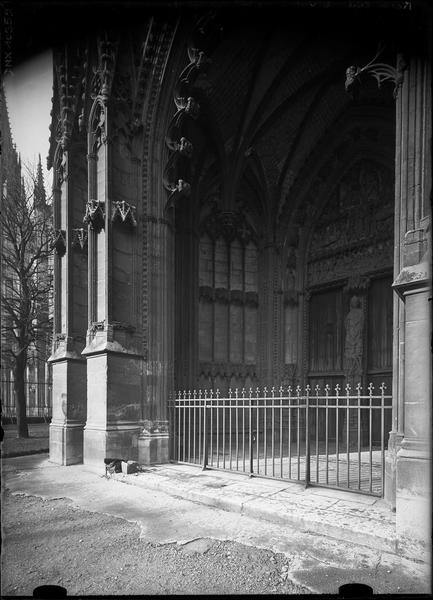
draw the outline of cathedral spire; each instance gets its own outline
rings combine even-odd
[[[46,195],[43,177],[41,158],[40,152],[39,157],[36,174],[34,189],[34,202],[35,206],[41,208],[45,207],[46,203]]]

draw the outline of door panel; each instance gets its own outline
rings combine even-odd
[[[309,368],[310,376],[321,374],[328,374],[331,378],[342,372],[342,344],[343,338],[342,289],[316,293],[311,296],[309,308]]]

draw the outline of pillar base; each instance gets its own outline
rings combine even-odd
[[[103,466],[105,458],[117,458],[125,461],[132,460],[137,461],[138,456],[137,445],[137,440],[142,428],[140,424],[141,419],[142,379],[142,358],[127,352],[117,353],[110,350],[91,354],[94,350],[93,346],[89,346],[84,352],[87,360],[87,394],[88,400],[87,421],[84,431],[84,463],[96,466]]]
[[[84,453],[83,460],[84,464],[99,466],[103,466],[105,458],[117,458],[125,461],[132,460],[137,461],[138,457],[138,437],[141,431],[141,427],[124,425],[109,425],[105,428],[92,427],[87,425],[84,429]]]
[[[397,467],[397,453],[400,448],[403,437],[403,435],[395,432],[390,432],[388,444],[388,450],[386,454],[385,465],[384,499],[389,505],[394,512],[396,509],[396,489]]]
[[[431,519],[431,461],[429,456],[421,452],[410,452],[403,447],[398,453],[397,458],[396,499],[396,530],[399,541],[399,546],[404,553],[415,559],[428,560],[432,542]]]
[[[51,422],[49,429],[49,458],[50,462],[64,466],[75,464],[79,464],[83,462],[83,424],[76,425],[70,424],[58,424]]]
[[[138,462],[142,465],[161,464],[169,462],[169,433],[142,433],[138,439]]]
[[[83,462],[83,430],[86,418],[86,363],[81,359],[66,357],[67,352],[59,352],[51,357],[53,382],[52,391],[52,419],[49,430],[50,461],[60,465],[78,464]]]

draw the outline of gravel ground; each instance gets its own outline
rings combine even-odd
[[[67,589],[68,595],[199,594],[263,594],[270,593],[293,594],[307,594],[308,589],[295,584],[287,578],[287,558],[283,555],[233,542],[224,542],[202,538],[183,545],[173,544],[158,545],[139,538],[140,528],[122,519],[89,512],[73,507],[68,499],[45,500],[27,495],[13,495],[6,491],[3,496],[3,512],[2,595],[31,595],[35,587],[46,584],[61,585]]]

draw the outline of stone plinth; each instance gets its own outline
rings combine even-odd
[[[394,512],[396,508],[396,479],[397,457],[397,453],[400,447],[403,436],[392,431],[389,436],[388,446],[388,450],[386,454],[385,465],[385,475],[384,498]]]
[[[423,558],[419,553],[431,548],[432,541],[431,520],[431,458],[425,450],[416,451],[411,443],[411,448],[405,449],[404,445],[398,453],[397,460],[396,505],[396,527],[398,536],[402,545],[409,547],[409,553],[414,558]],[[410,552],[410,545],[414,549]]]
[[[88,349],[84,352],[87,356],[87,385],[88,403],[87,420],[84,432],[84,463],[102,465],[105,458],[117,458],[125,460],[137,460],[138,456],[137,442],[138,436],[142,429],[140,425],[141,418],[142,380],[142,358],[126,353],[115,353],[107,349],[99,354],[88,354]]]
[[[137,460],[138,455],[137,444],[137,440],[141,428],[133,425],[120,425],[106,425],[105,427],[87,426],[84,431],[84,464],[103,466],[105,458],[116,458],[126,460]]]
[[[64,351],[60,348],[50,359],[52,366],[53,385],[52,390],[52,399],[53,413],[49,431],[50,447],[50,461],[60,465],[78,464],[83,462],[83,433],[86,417],[86,406],[87,402],[86,391],[86,362],[80,358],[76,358],[72,352]]]
[[[138,460],[139,464],[144,465],[167,463],[169,460],[169,437],[168,433],[142,433],[138,439]]]
[[[49,461],[64,466],[75,464],[79,464],[83,462],[83,424],[63,424],[51,423],[49,431],[49,445],[50,449],[49,456]]]

